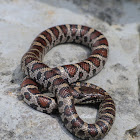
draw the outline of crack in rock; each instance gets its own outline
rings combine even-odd
[[[132,129],[128,130],[125,132],[125,136],[126,140],[139,140],[140,138],[140,124],[138,125]]]

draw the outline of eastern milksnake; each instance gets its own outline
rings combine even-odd
[[[88,27],[80,25],[71,25],[62,25],[53,27],[46,30],[39,34],[32,43],[30,48],[25,54],[22,58],[21,65],[22,69],[27,76],[23,81],[21,85],[21,92],[24,98],[24,101],[33,108],[42,112],[50,114],[58,108],[62,121],[67,129],[73,134],[81,139],[92,140],[103,138],[108,132],[110,130],[115,118],[115,106],[114,102],[107,92],[101,88],[92,84],[86,83],[80,83],[79,81],[85,80],[97,74],[104,66],[107,59],[108,53],[108,43],[106,39],[103,34],[98,31]],[[91,55],[85,60],[79,63],[51,68],[42,62],[44,55],[51,49],[55,46],[63,43],[75,43],[85,45],[91,49]],[[98,116],[94,124],[88,124],[81,119],[78,115],[75,109],[75,104],[80,104],[95,103],[100,101]],[[56,98],[54,99],[49,97],[42,94],[39,90],[40,85],[47,89],[55,94]]]

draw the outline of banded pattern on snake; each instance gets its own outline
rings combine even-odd
[[[107,59],[108,53],[108,43],[104,35],[98,31],[92,28],[86,26],[78,25],[72,25],[69,24],[65,25],[61,25],[50,28],[44,31],[37,36],[31,45],[30,49],[25,54],[22,58],[21,65],[22,69],[27,76],[23,81],[21,85],[21,92],[24,97],[24,101],[33,108],[42,112],[50,114],[58,108],[62,121],[67,129],[73,134],[79,138],[87,140],[95,140],[104,137],[108,132],[110,130],[115,118],[115,106],[114,102],[107,92],[101,88],[92,84],[79,82],[80,81],[90,78],[98,73],[104,66]],[[44,55],[51,49],[55,46],[63,43],[75,43],[85,45],[91,49],[91,55],[87,59],[75,64],[60,66],[53,68],[51,68],[42,62]],[[75,104],[82,104],[95,103],[100,101],[98,116],[94,124],[89,124],[83,121],[78,115],[75,108]],[[54,94],[56,98],[54,99],[50,97],[43,95],[39,90],[40,85],[46,89]]]

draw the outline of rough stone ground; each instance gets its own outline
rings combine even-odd
[[[108,91],[115,101],[117,110],[115,122],[111,130],[104,140],[140,140],[140,49],[140,0],[134,0],[125,1],[109,0],[105,1],[101,0],[88,0],[84,1],[80,0],[13,0],[0,0],[0,140],[69,140],[78,140],[68,132],[64,127],[58,115],[47,115],[34,110],[25,104],[20,97],[20,85],[24,76],[20,68],[20,61],[22,56],[28,49],[35,36],[45,29],[55,25],[68,23],[81,24],[93,27],[105,34],[109,42],[110,48],[109,57],[104,69],[99,74],[87,81],[96,84]],[[68,44],[66,45],[61,45],[51,50],[45,58],[45,63],[48,63],[52,67],[65,64],[77,62],[86,58],[90,52],[89,50],[77,45]],[[97,111],[95,108],[76,106],[77,110],[82,119],[88,122],[93,123],[95,119]]]

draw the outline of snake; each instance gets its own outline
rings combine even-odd
[[[85,83],[84,81],[94,76],[101,71],[105,64],[108,57],[109,49],[108,41],[104,35],[99,31],[89,27],[83,25],[69,24],[62,25],[58,25],[47,29],[40,33],[34,40],[31,45],[29,49],[23,56],[21,60],[21,68],[26,76],[23,81],[21,85],[21,93],[25,102],[31,107],[35,109],[44,113],[50,114],[58,110],[61,119],[63,123],[67,130],[75,136],[81,139],[88,140],[95,140],[100,139],[105,137],[111,128],[114,122],[115,116],[115,104],[111,96],[103,89],[93,84],[89,83]],[[52,68],[47,65],[43,63],[43,59],[47,52],[51,50],[53,47],[65,43],[69,43],[80,44],[87,47],[92,51],[88,58],[74,64],[65,65]],[[99,104],[99,108],[95,122],[96,123],[90,124],[81,119],[76,110],[75,104],[89,104],[93,105],[95,104]],[[43,92],[45,90],[54,93],[54,97],[49,96]]]

